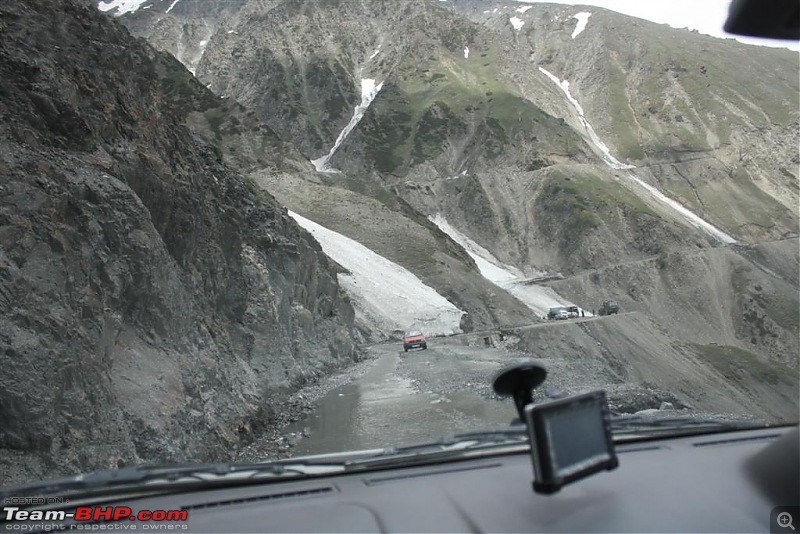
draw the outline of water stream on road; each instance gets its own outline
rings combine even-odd
[[[511,403],[488,399],[473,391],[436,392],[417,387],[418,380],[403,375],[415,376],[425,372],[429,375],[451,374],[457,381],[465,363],[463,359],[453,358],[452,347],[433,347],[426,351],[400,352],[397,346],[387,345],[376,348],[377,360],[371,369],[351,383],[336,388],[318,401],[316,410],[306,418],[287,427],[286,432],[307,436],[297,441],[293,450],[295,456],[384,447],[435,440],[447,435],[464,431],[507,426],[513,417],[514,409]],[[479,367],[489,362],[468,362]],[[487,366],[493,370],[500,366],[492,363]],[[486,381],[490,380],[492,374],[487,372]],[[464,378],[465,385],[471,378]]]

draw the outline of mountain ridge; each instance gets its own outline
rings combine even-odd
[[[499,2],[420,2],[391,6],[370,1],[318,5],[298,0],[290,2],[249,2],[226,20],[226,29],[208,42],[197,76],[251,106],[284,138],[298,145],[308,160],[328,152],[360,100],[359,84],[369,77],[379,88],[358,122],[329,161],[342,175],[301,172],[289,187],[257,170],[253,175],[293,209],[324,222],[335,221],[303,199],[304,188],[333,187],[368,196],[396,209],[416,211],[423,219],[441,215],[505,263],[522,269],[572,274],[695,247],[714,247],[727,242],[757,243],[797,235],[798,217],[789,207],[795,202],[797,177],[788,170],[798,158],[790,149],[800,115],[788,95],[798,93],[787,51],[762,50],[624,16],[599,8],[545,4],[507,6]],[[753,62],[756,57],[756,72],[781,72],[777,83],[750,90],[763,97],[743,100],[724,87],[747,82],[747,75],[720,66]],[[371,240],[381,253],[420,273],[428,268],[396,248]],[[719,101],[733,97],[733,121],[719,120]],[[370,239],[352,225],[339,218],[335,230]],[[698,107],[685,109],[687,89],[698,93]],[[744,140],[755,131],[769,143],[753,144]],[[265,25],[276,30],[266,37],[252,28]],[[587,13],[582,30],[577,33],[578,13]],[[708,61],[688,50],[693,47],[710,54]],[[440,280],[430,282],[443,292],[447,285]],[[135,27],[135,15],[120,20]],[[248,67],[256,56],[269,60]],[[775,117],[775,122],[759,122],[761,117]],[[182,17],[192,18],[188,4]],[[289,71],[296,82],[286,85]],[[661,106],[652,112],[653,97]],[[657,151],[652,138],[664,145]]]

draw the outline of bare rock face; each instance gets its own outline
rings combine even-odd
[[[339,289],[335,272],[317,245],[270,196],[254,188],[220,162],[219,149],[194,135],[182,124],[194,98],[215,99],[194,80],[181,81],[183,67],[130,35],[91,5],[62,0],[10,1],[0,8],[0,260],[0,482],[141,462],[181,461],[225,458],[255,430],[275,419],[274,405],[286,392],[332,368],[356,359],[352,308]],[[176,105],[178,94],[188,95],[183,107]]]

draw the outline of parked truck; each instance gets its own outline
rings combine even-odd
[[[599,310],[599,315],[601,316],[614,314],[618,314],[619,310],[619,304],[614,300],[605,300],[602,304]]]

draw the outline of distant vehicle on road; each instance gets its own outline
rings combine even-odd
[[[580,317],[580,311],[578,307],[579,306],[574,306],[569,306],[565,309],[567,309],[568,317],[571,318],[576,318]]]
[[[427,350],[427,342],[425,336],[419,331],[409,331],[404,335],[403,340],[403,345],[405,353],[412,348],[420,348],[423,350]]]
[[[599,315],[603,316],[604,315],[618,314],[619,310],[619,304],[614,300],[605,300],[599,310]]]
[[[569,315],[568,311],[566,307],[554,307],[549,309],[548,316],[547,315],[548,320],[556,319],[557,320],[561,320],[568,319]]]

